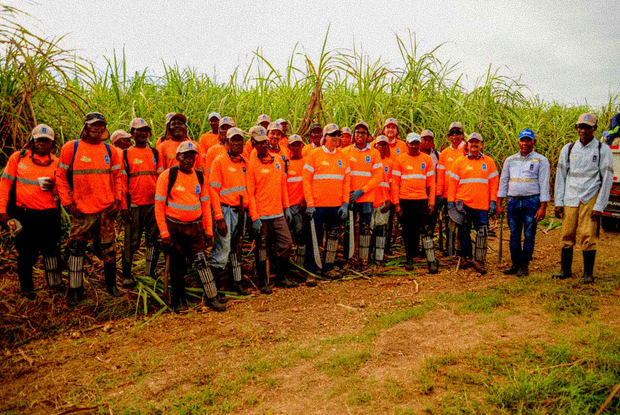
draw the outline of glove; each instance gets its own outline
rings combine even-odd
[[[337,212],[341,219],[345,220],[348,214],[348,205],[345,201],[340,208],[338,210],[338,212]]]
[[[455,205],[456,209],[460,212],[464,212],[464,202],[461,200],[457,200]]]
[[[455,203],[453,202],[448,202],[447,205],[448,209],[456,208],[455,207]]]
[[[316,209],[317,208],[311,207],[307,207],[305,213],[308,218],[312,219],[315,213]]]
[[[293,216],[290,210],[290,208],[285,208],[284,213],[285,218],[288,224],[292,223],[293,219]]]
[[[497,206],[496,201],[491,201],[490,204],[489,210],[489,214],[490,216],[494,216],[497,210]]]
[[[255,232],[259,233],[262,227],[262,223],[260,219],[258,219],[252,222],[252,228]]]
[[[357,199],[363,195],[364,191],[360,189],[361,190],[358,190],[351,192],[350,197],[350,202],[351,204],[355,203]]]

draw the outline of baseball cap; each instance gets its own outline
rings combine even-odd
[[[317,128],[322,129],[322,127],[320,123],[312,123],[309,128],[309,131],[311,131]]]
[[[394,124],[394,125],[398,126],[398,122],[395,118],[389,117],[391,118],[386,119],[384,123],[384,127],[385,127],[390,124]]]
[[[228,125],[232,127],[236,127],[236,124],[232,117],[224,116],[226,117],[221,118],[219,122],[219,127],[221,127],[224,125]]]
[[[150,130],[151,128],[145,120],[141,118],[135,118],[131,121],[130,126],[131,129],[136,129],[147,128]]]
[[[208,120],[210,120],[214,117],[218,119],[219,121],[222,118],[220,114],[217,112],[211,112],[208,116]]]
[[[105,118],[101,113],[97,112],[90,112],[86,114],[84,123],[87,124],[92,124],[98,122],[102,122],[106,124],[107,126],[107,122]]]
[[[453,129],[459,129],[462,131],[463,131],[463,127],[461,122],[454,122],[450,123],[448,130],[449,131]]]
[[[431,130],[427,129],[425,130],[424,130],[420,133],[420,137],[424,137],[429,136],[433,138],[435,137],[433,132]]]
[[[341,129],[341,133],[343,134],[347,134],[352,135],[351,129],[348,127],[342,127]]]
[[[257,142],[265,141],[268,140],[267,134],[267,130],[263,127],[259,125],[254,125],[256,126],[251,127],[249,131],[249,136]]]
[[[190,141],[182,141],[178,146],[176,152],[176,154],[184,153],[192,151],[198,153],[198,149],[194,143]]]
[[[340,132],[340,131],[339,127],[335,124],[333,123],[329,123],[331,124],[327,124],[323,129],[323,134],[324,136],[330,134],[332,134],[336,132]]]
[[[412,132],[407,135],[406,140],[407,143],[411,143],[415,141],[421,142],[421,138],[420,135],[414,132]]]
[[[281,123],[277,122],[270,122],[269,126],[267,127],[267,131],[278,130],[282,132],[283,130]]]
[[[535,139],[535,135],[533,131],[530,129],[524,129],[520,131],[518,137],[520,139],[525,138],[529,138],[533,140]]]
[[[380,142],[384,142],[389,144],[389,139],[384,135],[378,135],[375,140],[375,144]]]
[[[292,144],[296,142],[302,142],[303,144],[303,140],[300,135],[294,134],[288,137],[288,145]]]
[[[481,134],[476,132],[472,132],[467,138],[467,142],[468,141],[472,139],[475,139],[481,142],[484,142],[484,140]]]
[[[282,118],[279,118],[274,122],[279,123],[287,123],[288,125],[288,121],[287,120]]]
[[[120,129],[118,129],[113,132],[109,140],[113,143],[123,138],[131,138],[131,134],[130,134],[124,130]]]
[[[257,120],[257,124],[260,124],[262,122],[271,122],[270,116],[266,114],[261,114],[258,118]]]
[[[226,134],[226,138],[229,139],[237,135],[243,137],[244,134],[242,130],[236,127],[233,127],[229,129]]]
[[[597,124],[598,119],[597,118],[595,114],[591,113],[584,113],[579,116],[579,117],[576,123],[576,125],[582,124],[586,124],[595,127]]]
[[[180,113],[168,113],[166,116],[166,120],[165,124],[168,125],[174,118],[178,118],[182,119],[185,124],[187,121],[187,117],[184,115]]]
[[[45,124],[37,124],[39,125],[35,126],[31,133],[32,138],[34,139],[43,138],[47,138],[53,141],[54,141],[55,137],[55,134],[52,128]]]
[[[354,130],[358,127],[365,127],[369,132],[369,127],[367,123],[363,121],[359,121],[354,125],[353,130]]]

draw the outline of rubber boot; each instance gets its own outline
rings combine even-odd
[[[217,296],[212,298],[205,300],[205,304],[210,308],[215,311],[219,312],[223,312],[226,311],[226,306],[219,301]]]
[[[246,296],[250,294],[251,293],[242,286],[242,282],[239,281],[239,282],[234,281],[232,284],[232,288],[238,295],[242,296]]]
[[[525,262],[521,264],[517,273],[517,275],[518,277],[529,276],[529,263],[527,262]]]
[[[116,285],[116,262],[104,262],[104,271],[106,287],[107,291],[111,296],[115,297],[119,297],[123,296],[123,293],[119,291]]]
[[[519,272],[521,268],[520,268],[519,264],[513,262],[510,268],[504,270],[503,273],[505,275],[517,275]]]
[[[132,272],[132,261],[127,261],[123,260],[122,263],[122,275],[123,273],[122,286],[124,288],[132,288],[136,286],[136,282],[133,277]]]
[[[594,281],[593,275],[593,271],[595,260],[596,250],[591,250],[589,251],[583,251],[584,273],[581,280],[581,283],[586,284],[593,283]]]
[[[264,294],[272,294],[272,289],[268,286],[267,269],[267,265],[266,261],[256,262],[257,273],[258,287],[260,291]]]
[[[288,258],[279,258],[275,260],[276,266],[275,272],[277,280],[279,285],[285,288],[293,288],[298,286],[298,283],[290,279],[289,278],[289,262]]]
[[[214,276],[215,282],[218,289],[218,297],[218,301],[223,304],[227,303],[228,301],[228,297],[223,293],[219,291],[220,290],[222,289],[222,277],[226,274],[225,270],[214,267],[210,267],[212,272]]]
[[[553,275],[552,278],[557,279],[566,279],[571,277],[572,271],[573,252],[573,248],[572,247],[568,248],[562,248],[561,255],[561,271]]]

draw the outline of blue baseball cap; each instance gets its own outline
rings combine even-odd
[[[519,140],[523,138],[528,138],[534,140],[536,139],[535,136],[534,132],[530,129],[524,129],[520,131],[519,136],[518,135]]]

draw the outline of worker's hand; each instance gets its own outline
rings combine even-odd
[[[258,219],[252,222],[252,228],[256,233],[260,233],[260,232],[262,228],[262,223],[260,219]]]
[[[120,208],[120,201],[118,200],[114,200],[114,201],[110,206],[108,209],[107,217],[113,218],[117,216]]]
[[[563,206],[556,206],[554,209],[555,218],[562,219],[564,215],[564,210]]]
[[[455,208],[455,203],[453,202],[448,202],[447,205],[448,209],[452,209]]]
[[[8,215],[9,214],[4,213],[0,213],[0,223],[2,224],[6,224],[9,219],[10,219]]]
[[[226,223],[224,219],[219,219],[217,220],[216,221],[216,229],[219,235],[223,237],[227,235],[228,231]]]
[[[82,218],[83,214],[79,211],[74,203],[70,204],[65,206],[64,207],[67,212],[68,213],[75,218]]]
[[[43,191],[47,191],[51,192],[54,188],[54,181],[50,177],[46,178],[40,182],[40,186]]]
[[[348,203],[344,202],[337,212],[341,219],[346,219],[348,215]]]
[[[312,219],[316,211],[316,208],[312,207],[307,207],[305,211],[305,215],[310,219]]]
[[[464,205],[464,204],[463,200],[457,200],[455,204],[456,209],[460,212],[463,213],[465,212]]]
[[[598,215],[599,217],[603,215],[604,214],[600,211],[593,210],[591,214],[592,219],[593,218],[596,218]]]
[[[166,249],[168,249],[172,248],[173,245],[172,240],[170,236],[165,237],[161,238],[161,242],[162,246]]]
[[[497,211],[497,205],[496,201],[491,201],[490,203],[489,210],[488,212],[490,216],[494,216]]]
[[[122,209],[121,212],[121,217],[124,222],[128,224],[131,224],[132,222],[132,216],[129,210],[130,209]]]
[[[350,193],[350,202],[351,204],[355,203],[357,199],[362,196],[364,192],[360,189],[361,190],[357,190]]]
[[[398,217],[402,217],[402,210],[400,206],[400,204],[395,204],[395,212]]]
[[[285,208],[284,211],[284,215],[286,220],[289,225],[291,224],[293,220],[293,216],[291,212],[290,208]]]
[[[535,220],[538,222],[544,219],[546,214],[545,208],[541,206],[537,211],[535,216]]]
[[[391,206],[391,202],[388,200],[386,200],[383,206],[382,208],[381,206],[380,212],[384,214],[388,212]]]
[[[205,242],[207,246],[213,246],[213,235],[210,235],[205,233]]]

